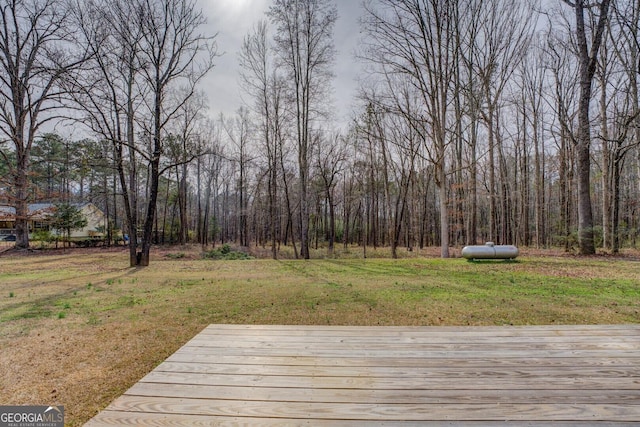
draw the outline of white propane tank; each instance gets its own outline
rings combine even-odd
[[[462,250],[462,256],[467,259],[515,259],[519,254],[518,248],[512,245],[496,245],[492,242],[488,242],[483,246],[479,245],[469,246],[465,246]]]

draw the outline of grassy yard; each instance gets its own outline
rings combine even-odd
[[[98,250],[79,253],[0,257],[0,404],[65,404],[68,425],[81,425],[207,325],[213,323],[373,325],[491,325],[640,323],[640,265],[636,254],[622,258],[601,257],[585,258],[523,255],[517,262],[470,262],[460,259],[441,260],[433,258],[373,259],[322,259],[307,261],[240,260],[232,261],[201,260],[195,252],[157,254],[148,269],[127,268],[127,252]]]

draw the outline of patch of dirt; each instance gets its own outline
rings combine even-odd
[[[106,253],[112,253],[125,252],[129,249],[123,246],[113,246],[109,247],[103,246],[105,247],[98,247],[88,248],[82,247],[60,248],[53,248],[39,249],[35,248],[27,249],[16,249],[15,247],[11,247],[1,250],[0,251],[0,257],[7,256],[15,256],[22,257],[35,256],[42,257],[40,256],[63,255]]]
[[[8,342],[0,340],[3,348],[0,352],[0,401],[14,405],[64,405],[66,425],[74,426],[86,421],[102,410],[106,402],[111,402],[173,352],[197,331],[173,329],[170,324],[160,338],[153,325],[145,321],[137,322],[117,322],[91,327],[76,325],[50,318],[23,336],[15,337]]]

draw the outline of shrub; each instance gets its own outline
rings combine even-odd
[[[32,239],[35,243],[37,240],[41,249],[43,249],[50,243],[54,242],[58,238],[52,234],[49,230],[37,230],[37,231],[33,233]]]
[[[180,259],[185,257],[186,256],[184,252],[179,252],[177,253],[170,253],[166,254],[166,257],[172,259]]]
[[[227,260],[243,260],[252,259],[253,257],[241,251],[235,251],[231,249],[230,245],[224,243],[221,247],[207,251],[202,254],[202,257],[206,259]]]

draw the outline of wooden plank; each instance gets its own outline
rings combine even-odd
[[[366,426],[451,425],[485,426],[492,425],[557,425],[623,425],[640,420],[640,325],[509,327],[399,327],[210,325],[89,422],[89,426],[126,425],[181,426],[202,425],[315,425]]]
[[[187,349],[179,350],[181,353],[209,355],[209,356],[221,354],[232,355],[242,357],[261,356],[306,357],[377,358],[385,357],[400,358],[440,358],[465,359],[470,357],[491,359],[504,358],[577,358],[607,358],[638,357],[638,350],[634,349],[618,350],[614,349],[594,350],[530,350],[522,349],[510,351],[502,349],[492,349],[479,351],[471,350],[462,351],[430,350],[417,351],[413,350],[398,351],[394,346],[387,350],[383,349],[350,348],[346,349],[300,348],[281,348],[277,347],[251,348],[215,348],[191,347]]]
[[[486,345],[488,341],[501,345],[517,344],[522,345],[535,344],[565,344],[569,343],[584,344],[605,344],[613,342],[610,336],[558,335],[545,337],[517,336],[492,337],[489,339],[486,335],[464,336],[427,336],[415,337],[401,336],[397,337],[379,336],[359,336],[347,337],[341,336],[287,335],[273,337],[261,335],[254,335],[247,337],[242,337],[242,342],[246,345],[255,344],[255,345],[275,343],[282,345],[320,344],[339,345],[347,344],[354,345],[383,345],[391,339],[399,345]],[[238,342],[236,335],[201,335],[186,343],[188,347],[209,346]],[[614,342],[632,346],[638,345],[638,336],[628,335],[617,335]]]
[[[483,331],[507,333],[514,331],[545,331],[549,332],[606,330],[607,331],[625,331],[640,330],[640,324],[587,325],[537,325],[515,326],[392,326],[368,326],[346,325],[266,325],[244,324],[212,324],[205,327],[201,332],[205,332],[242,331],[311,331],[315,333],[323,331],[334,333],[344,334],[347,330],[361,334],[376,331],[382,331],[388,333],[400,332],[419,333],[442,332],[467,332],[478,333]]]
[[[370,358],[344,357],[323,357],[300,356],[296,357],[284,356],[241,356],[226,354],[194,354],[188,351],[178,351],[165,360],[169,362],[192,363],[204,364],[209,363],[240,365],[246,365],[323,366],[352,367],[373,366],[407,368],[434,367],[449,367],[453,366],[464,369],[495,367],[519,367],[523,366],[536,367],[563,367],[570,368],[578,365],[584,367],[607,367],[640,368],[640,353],[626,357],[592,357],[576,359],[572,357],[538,358],[532,357],[510,358],[507,351],[499,358],[478,358],[474,357],[462,358],[444,357],[418,358],[419,357],[405,358],[379,357],[374,359]]]
[[[424,326],[334,326],[276,325],[221,325],[211,325],[205,328],[197,337],[210,335],[217,336],[229,335],[234,336],[239,333],[244,337],[267,335],[272,336],[308,336],[310,331],[314,337],[358,337],[367,336],[390,337],[464,337],[487,336],[492,338],[499,337],[522,337],[577,336],[640,336],[640,325],[629,325],[589,325],[497,326],[446,326],[442,327]]]
[[[576,335],[508,335],[491,337],[487,334],[469,334],[459,335],[454,333],[449,335],[442,334],[424,335],[417,336],[403,335],[394,336],[390,335],[354,335],[350,336],[334,335],[317,335],[308,333],[303,335],[292,334],[274,335],[257,334],[242,337],[245,342],[260,342],[264,341],[288,343],[372,343],[387,342],[391,339],[398,343],[405,344],[445,344],[468,343],[481,344],[489,340],[501,343],[514,343],[547,342],[558,343],[571,342],[586,343],[609,342],[614,338],[616,342],[623,342],[630,343],[637,342],[640,336],[631,334],[621,335],[588,335],[584,334]],[[214,335],[201,334],[191,340],[188,345],[210,344],[217,342],[227,342],[236,340],[238,335],[234,334]]]
[[[504,342],[497,340],[490,342],[485,341],[472,343],[465,342],[447,343],[413,343],[395,342],[393,348],[397,352],[406,351],[410,352],[433,351],[457,352],[461,351],[520,350],[532,351],[539,350],[573,350],[580,351],[603,350],[638,350],[640,347],[637,342],[619,340],[594,342],[577,342],[573,341],[565,342],[534,341],[528,342]],[[201,340],[190,343],[185,348],[192,349],[225,349],[231,346],[236,349],[263,349],[276,348],[280,350],[284,350],[316,347],[325,350],[336,350],[351,351],[365,348],[372,351],[378,350],[389,351],[389,343],[381,340],[352,342],[310,341],[302,340],[298,343],[290,341],[272,341],[264,340],[250,341],[234,339],[225,341],[209,341]]]
[[[196,385],[192,384],[162,384],[138,382],[126,394],[137,396],[206,399],[276,401],[317,402],[412,404],[442,404],[465,403],[499,404],[508,403],[516,404],[543,403],[571,404],[612,403],[638,404],[640,400],[640,390],[636,389],[629,390],[617,389],[599,390],[595,394],[593,389],[550,389],[541,394],[539,390],[525,389],[513,389],[509,390],[495,389],[466,390],[422,389],[404,389],[400,390],[370,389],[318,388],[301,387],[295,388],[244,386]]]
[[[364,421],[354,420],[332,420],[277,418],[270,418],[213,416],[184,414],[162,414],[161,417],[154,413],[134,413],[106,410],[100,413],[100,418],[95,418],[86,423],[86,427],[111,426],[169,427],[248,426],[275,427],[290,426],[335,427],[449,427],[453,425],[461,427],[496,427],[496,421],[412,421],[368,420]],[[549,421],[521,421],[501,421],[498,425],[506,427],[549,427]],[[583,421],[576,422],[568,421],[561,422],[553,421],[553,427],[582,427],[596,424]],[[617,427],[628,426],[629,422],[597,422],[598,427]]]
[[[502,377],[517,378],[560,376],[584,376],[593,378],[640,377],[640,365],[623,367],[587,367],[580,365],[566,365],[558,367],[545,367],[524,365],[516,367],[500,367],[490,366],[482,368],[477,367],[452,366],[452,362],[445,366],[433,367],[414,367],[410,368],[393,366],[357,366],[353,367],[308,365],[304,366],[278,365],[244,365],[239,359],[237,364],[200,363],[164,362],[153,371],[161,372],[208,374],[241,375],[320,376],[328,375],[333,376],[357,377],[394,378],[402,379],[407,378],[427,378],[431,377],[456,379],[463,378],[483,377],[498,378]]]
[[[157,397],[150,399],[146,397],[126,395],[116,399],[110,407],[111,411],[169,414],[184,414],[222,416],[237,416],[241,414],[248,417],[339,420],[389,420],[394,421],[457,420],[470,421],[505,420],[538,421],[547,420],[572,421],[577,419],[630,422],[640,420],[640,405],[627,404],[611,405],[593,403],[588,405],[562,404],[483,404],[401,404],[397,405],[374,403],[361,404],[351,403],[342,404],[334,402],[324,403],[293,402],[279,401],[273,405],[267,405],[260,401],[208,400],[181,398],[180,399]]]
[[[635,390],[640,388],[640,378],[636,377],[629,378],[617,377],[596,378],[579,376],[569,377],[549,377],[496,378],[486,375],[482,377],[466,378],[459,378],[457,382],[449,378],[421,378],[417,377],[409,378],[316,376],[311,375],[305,376],[247,375],[222,375],[168,372],[151,371],[141,382],[162,384],[163,383],[205,385],[232,386],[291,387],[332,388],[387,389],[399,390],[406,389],[453,389],[468,390],[494,388],[504,390],[525,388],[543,390],[551,388],[571,388],[608,389],[613,387],[612,383],[615,379],[615,388],[623,390]]]

